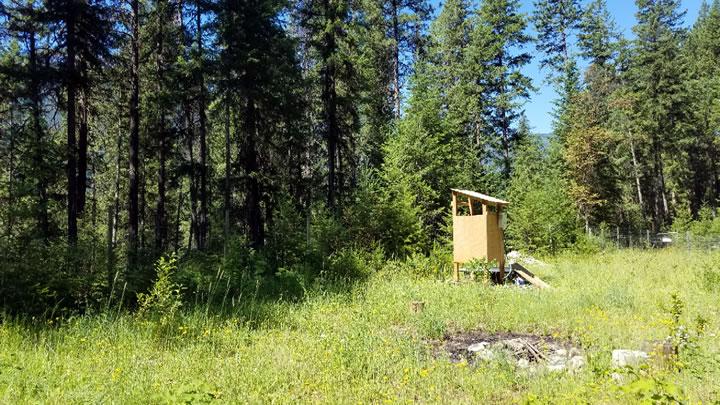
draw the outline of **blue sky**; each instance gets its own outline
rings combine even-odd
[[[537,91],[533,93],[525,106],[525,111],[534,132],[543,134],[551,132],[552,126],[552,117],[553,101],[556,95],[552,88],[544,83],[545,72],[541,72],[538,65],[538,58],[533,58],[533,62],[524,69],[526,75],[532,78]],[[634,0],[607,0],[608,7],[618,27],[626,38],[633,38],[632,27],[636,21],[635,17],[636,9]],[[702,0],[682,0],[682,7],[686,10],[685,23],[689,28],[696,20]],[[523,12],[529,15],[533,9],[533,0],[521,0]],[[531,53],[535,53],[534,45],[530,45],[529,49]],[[534,35],[531,26],[529,31]],[[588,1],[582,1],[584,5]]]

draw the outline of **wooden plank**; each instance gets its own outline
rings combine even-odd
[[[519,276],[528,282],[538,287],[543,289],[547,289],[551,288],[550,286],[521,265],[517,263],[512,263],[511,267]]]

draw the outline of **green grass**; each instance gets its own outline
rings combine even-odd
[[[246,306],[242,316],[205,316],[203,311],[185,313],[171,326],[172,332],[159,335],[156,326],[131,315],[91,315],[41,324],[7,319],[0,326],[0,401],[7,403],[38,402],[61,403],[94,402],[134,403],[223,402],[329,402],[333,403],[426,402],[482,403],[491,402],[578,402],[629,403],[655,395],[672,395],[692,401],[714,402],[720,398],[720,285],[706,252],[666,251],[621,251],[585,257],[565,256],[548,261],[551,266],[531,268],[554,288],[546,291],[508,287],[490,287],[477,283],[452,284],[447,282],[381,271],[347,293],[310,292],[302,303],[277,303]],[[491,363],[473,366],[434,356],[431,342],[447,332],[476,329],[546,334],[569,339],[583,346],[590,365],[578,374],[526,373],[509,364]],[[621,386],[610,378],[610,353],[613,348],[638,348],[646,341],[665,338],[668,332],[670,294],[677,293],[686,306],[681,321],[693,330],[697,316],[709,321],[694,353],[680,357],[685,364],[680,371],[653,368],[637,380],[629,376]],[[412,315],[407,306],[415,299],[426,303],[424,312]]]

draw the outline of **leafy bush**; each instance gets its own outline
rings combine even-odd
[[[372,171],[367,173],[361,178],[360,185],[354,196],[354,200],[345,214],[345,220],[348,229],[353,229],[352,238],[354,242],[364,247],[371,247],[378,244],[389,257],[403,257],[428,247],[428,238],[423,226],[421,213],[416,202],[416,195],[402,183],[392,183],[381,178]]]
[[[698,281],[703,289],[711,292],[720,291],[720,255],[715,254],[702,265],[702,269],[699,273],[699,279]]]
[[[51,240],[47,242],[21,240],[0,245],[0,307],[7,312],[50,316],[84,311],[100,307],[108,289],[108,279],[107,266],[102,261],[105,257],[94,253],[102,250],[95,241],[80,239],[73,248],[61,240]]]
[[[174,282],[172,278],[177,268],[177,259],[173,256],[161,257],[156,263],[155,267],[157,278],[148,293],[139,293],[137,298],[138,302],[138,314],[142,317],[155,321],[162,328],[166,327],[173,324],[178,311],[182,304],[181,297],[181,286]]]
[[[678,209],[678,213],[675,218],[672,225],[672,230],[678,232],[684,232],[688,231],[694,235],[701,236],[716,235],[720,235],[720,217],[714,215],[712,209],[706,206],[700,209],[696,218],[692,218],[689,208],[686,204]]]

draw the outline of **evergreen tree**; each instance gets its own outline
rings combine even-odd
[[[65,92],[66,129],[67,137],[67,160],[66,164],[67,180],[67,230],[68,240],[72,245],[77,241],[78,231],[77,221],[84,208],[87,165],[87,127],[88,93],[91,89],[90,69],[99,69],[110,55],[111,35],[110,9],[100,2],[80,2],[69,0],[50,0],[46,4],[47,13],[45,17],[50,25],[61,35],[62,57],[60,70],[63,78],[62,85]],[[80,101],[80,111],[77,110]]]
[[[528,136],[520,147],[514,163],[513,174],[507,193],[508,198],[512,203],[508,208],[508,229],[505,231],[508,239],[508,244],[514,249],[552,253],[569,246],[575,241],[577,228],[575,206],[567,191],[569,187],[562,166],[558,164],[559,160],[553,156],[560,145],[551,145],[549,151],[541,146],[540,140],[535,136]]]
[[[301,39],[308,53],[307,58],[313,63],[314,67],[310,74],[320,106],[317,128],[326,142],[327,164],[327,206],[337,212],[340,207],[340,200],[356,166],[354,153],[355,147],[354,132],[358,125],[358,113],[355,101],[359,92],[357,71],[352,57],[354,49],[349,32],[356,22],[353,18],[351,4],[346,2],[326,0],[306,0],[297,2],[296,11],[299,27],[302,32]]]
[[[688,71],[687,89],[691,106],[689,110],[690,115],[689,120],[691,140],[686,147],[691,171],[687,182],[693,185],[689,191],[689,207],[692,215],[697,215],[703,205],[708,204],[715,212],[720,201],[720,169],[718,159],[720,152],[720,144],[717,140],[717,130],[720,126],[720,46],[717,39],[720,34],[720,1],[716,0],[710,5],[704,2],[698,19],[690,33],[685,48]]]
[[[257,248],[264,245],[266,216],[261,209],[264,189],[263,179],[269,172],[269,160],[280,129],[292,124],[283,118],[289,103],[287,99],[294,96],[286,87],[296,70],[293,45],[282,29],[280,18],[282,4],[274,1],[258,0],[250,3],[236,0],[227,0],[218,4],[218,14],[217,27],[219,44],[222,50],[220,54],[220,68],[226,72],[226,79],[221,83],[228,98],[239,107],[233,112],[237,125],[240,156],[238,160],[242,169],[244,192],[245,221],[251,246]],[[335,83],[324,83],[329,86],[326,91],[330,93],[336,92]],[[335,131],[337,122],[332,124]]]
[[[486,99],[485,124],[489,136],[499,155],[500,167],[505,180],[509,179],[511,171],[513,154],[522,134],[515,125],[522,114],[521,108],[523,101],[527,99],[532,88],[531,79],[523,74],[521,69],[531,61],[530,53],[520,51],[531,39],[525,32],[526,26],[525,17],[519,13],[519,3],[514,0],[488,0],[483,2],[478,14],[478,25],[486,29],[487,37],[482,43],[489,53],[487,63],[489,72],[484,97]]]
[[[423,33],[432,10],[429,4],[424,0],[384,0],[383,5],[383,13],[389,29],[387,30],[391,45],[392,85],[391,85],[395,116],[399,117],[401,112],[402,96],[402,88],[407,76],[411,71],[414,58],[420,50]]]
[[[536,47],[543,55],[540,62],[541,69],[547,69],[547,80],[554,83],[560,98],[555,103],[555,134],[562,141],[566,130],[568,109],[572,99],[579,90],[580,86],[579,73],[575,56],[572,47],[581,16],[581,9],[577,0],[540,0],[535,3],[536,8],[532,18],[536,30],[538,34]]]
[[[2,12],[7,20],[7,34],[12,40],[11,45],[2,69],[6,79],[4,99],[9,100],[8,109],[7,126],[9,164],[8,183],[9,206],[18,208],[16,205],[25,194],[22,190],[33,190],[34,205],[30,210],[34,213],[35,225],[35,235],[46,241],[50,236],[49,188],[54,179],[50,156],[53,156],[53,148],[49,136],[45,119],[44,102],[47,92],[51,87],[53,75],[48,66],[49,56],[42,46],[48,32],[43,24],[43,10],[33,2],[23,3],[8,2]],[[24,153],[31,156],[31,160],[14,159]],[[35,183],[33,185],[21,186],[21,178]],[[24,45],[25,55],[21,55],[20,43]],[[9,226],[18,220],[14,218],[8,221]],[[23,211],[17,209],[14,216]]]
[[[534,3],[535,9],[532,20],[538,34],[536,47],[543,55],[540,61],[541,68],[549,70],[548,79],[555,81],[565,76],[571,61],[574,57],[572,49],[572,42],[580,20],[581,10],[577,0],[539,0]]]
[[[579,25],[578,44],[583,56],[591,61],[591,64],[595,64],[604,67],[608,61],[612,59],[617,50],[617,43],[620,38],[617,28],[607,8],[606,0],[593,0],[583,12]]]
[[[682,24],[684,13],[679,10],[681,3],[677,0],[637,0],[638,11],[637,16],[638,23],[633,29],[636,35],[632,65],[629,73],[632,89],[637,102],[635,106],[635,119],[643,136],[646,137],[641,155],[650,162],[650,172],[647,176],[649,183],[645,185],[655,230],[661,229],[668,224],[671,213],[666,165],[667,155],[677,151],[679,141],[684,137],[681,124],[685,119],[686,114],[683,85],[684,65],[680,52],[680,44],[685,34]]]

